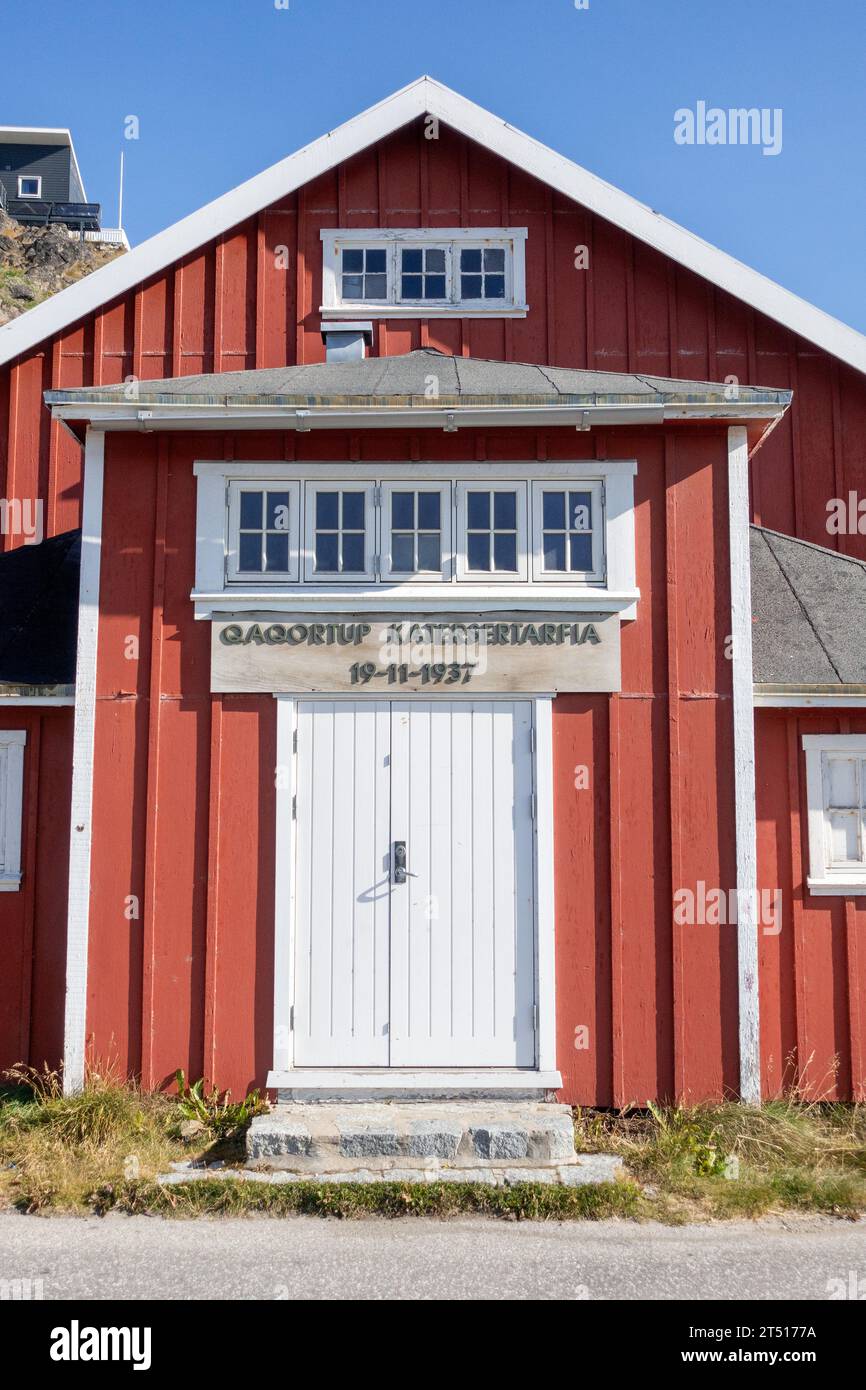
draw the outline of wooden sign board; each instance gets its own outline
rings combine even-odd
[[[430,615],[389,619],[365,616],[324,620],[308,616],[212,623],[211,690],[228,693],[368,693],[382,696],[551,692],[612,692],[621,689],[619,616],[615,615],[581,615],[557,613],[484,617]]]

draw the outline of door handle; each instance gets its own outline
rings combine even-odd
[[[407,846],[405,841],[395,841],[393,845],[392,862],[392,883],[397,884],[404,884],[409,876],[416,877],[417,875],[410,872],[407,867]]]

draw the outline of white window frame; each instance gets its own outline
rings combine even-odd
[[[376,535],[375,483],[364,478],[343,477],[324,480],[306,481],[304,487],[304,516],[305,520],[303,556],[303,572],[305,581],[316,586],[343,585],[356,585],[375,582],[378,574]],[[366,569],[362,572],[351,572],[317,573],[315,569],[315,542],[316,498],[320,492],[340,492],[344,490],[364,493],[364,528]]]
[[[453,611],[453,605],[481,612],[491,606],[493,593],[498,604],[512,600],[519,606],[543,605],[550,609],[617,613],[625,622],[637,616],[634,487],[636,460],[557,460],[358,463],[350,462],[231,461],[198,459],[194,465],[197,487],[195,583],[191,593],[197,619],[210,620],[229,612],[292,611],[302,602],[307,610],[327,612],[345,608],[353,612],[412,611]],[[533,535],[531,482],[585,488],[590,483],[603,483],[604,583],[589,582],[579,575],[535,582],[532,561]],[[299,487],[300,559],[297,583],[273,574],[230,577],[226,551],[229,544],[228,487],[233,480],[260,487],[273,486],[284,492],[290,483]],[[472,484],[491,489],[495,485],[515,487],[525,500],[525,564],[517,575],[468,571],[464,562],[458,575],[462,515],[457,501]],[[427,485],[450,490],[450,506],[444,508],[443,523],[448,523],[451,566],[441,574],[403,576],[389,574],[388,497],[392,488],[416,489]],[[317,576],[312,573],[312,500],[317,486],[359,488],[368,490],[368,553],[371,569],[364,575]]]
[[[827,778],[828,758],[834,755],[866,760],[866,733],[860,734],[804,735],[801,742],[805,753],[809,856],[808,891],[813,894],[843,896],[866,895],[866,862],[831,863],[829,852]]]
[[[525,251],[528,229],[518,227],[321,229],[320,235],[323,245],[322,303],[319,310],[324,316],[345,318],[347,312],[368,317],[403,317],[420,318],[443,317],[484,318],[525,317],[527,313]],[[424,249],[434,247],[446,249],[448,300],[403,300],[399,297],[400,251],[403,247]],[[388,302],[342,299],[341,256],[343,249],[360,247],[387,248]],[[505,249],[506,296],[501,300],[461,300],[460,295],[459,250],[487,247]]]
[[[507,480],[483,477],[467,481],[460,481],[457,486],[457,532],[455,544],[457,578],[459,582],[472,582],[484,584],[525,584],[529,575],[529,542],[527,518],[528,514],[527,482],[521,479]],[[470,569],[468,563],[468,512],[467,499],[469,492],[517,492],[517,552],[518,572],[479,571]],[[491,516],[491,535],[493,529]]]
[[[26,730],[0,729],[0,891],[19,891],[22,879],[21,859],[24,781],[24,750],[27,738]]]
[[[227,532],[226,539],[226,576],[229,583],[253,584],[257,583],[298,584],[300,577],[300,532],[301,482],[291,480],[281,481],[250,478],[231,478],[228,483]],[[241,570],[239,563],[240,539],[240,494],[249,491],[287,493],[289,497],[289,515],[288,540],[290,565],[286,572]]]
[[[547,585],[551,583],[603,583],[605,575],[604,508],[605,489],[602,479],[555,480],[541,480],[533,482],[532,512],[533,518],[533,581]],[[590,492],[592,499],[592,566],[589,571],[574,570],[546,571],[544,567],[544,548],[543,499],[546,492],[566,492],[570,491]],[[566,559],[569,548],[566,544]]]
[[[445,582],[452,580],[454,564],[452,538],[452,481],[441,481],[417,479],[409,476],[405,479],[386,482],[382,484],[379,512],[380,536],[379,550],[381,561],[379,577],[383,584],[395,580],[408,584]],[[438,493],[440,497],[441,547],[441,563],[438,577],[434,571],[409,572],[394,570],[391,563],[391,499],[394,493],[407,491],[422,493]]]
[[[31,198],[42,199],[42,176],[27,174],[18,175],[18,198],[23,199]],[[22,190],[22,183],[26,180],[32,180],[36,182],[38,190],[34,193],[24,193]]]

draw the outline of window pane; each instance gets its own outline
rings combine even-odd
[[[399,529],[413,529],[415,524],[414,513],[414,504],[415,494],[411,492],[392,493],[392,527]]]
[[[828,817],[830,837],[831,857],[832,862],[847,861],[859,861],[859,827],[858,818],[852,813],[833,813]]]
[[[423,283],[423,277],[420,275],[407,275],[403,274],[402,283],[401,296],[405,299],[418,299],[422,297]]]
[[[373,273],[379,273],[384,274],[386,271],[386,249],[368,249],[366,253],[366,270],[368,274]]]
[[[320,491],[316,495],[316,528],[321,529],[335,529],[339,526],[338,507],[338,492],[324,492]]]
[[[590,534],[582,534],[571,534],[570,539],[570,567],[572,571],[592,571],[592,538]]]
[[[420,533],[418,539],[418,570],[439,572],[441,568],[441,554],[440,537],[438,533]]]
[[[243,491],[240,496],[240,529],[262,529],[262,492]]]
[[[269,530],[287,531],[289,523],[289,500],[288,493],[268,492],[266,499],[266,525]]]
[[[364,535],[355,533],[344,534],[342,540],[343,572],[363,572],[365,565],[365,554]]]
[[[441,299],[445,298],[446,292],[446,281],[445,276],[435,275],[426,276],[425,287],[425,298],[430,299]]]
[[[343,298],[348,300],[357,299],[359,300],[363,298],[363,277],[359,275],[343,275]]]
[[[422,261],[422,249],[402,249],[402,269],[404,273],[409,272],[420,274],[423,268]]]
[[[507,533],[494,533],[494,570],[515,572],[517,568],[517,558],[516,535]]]
[[[444,249],[438,248],[431,248],[426,251],[425,264],[425,269],[429,272],[440,272],[444,273],[446,268],[446,261]]]
[[[484,251],[484,268],[485,272],[499,272],[504,274],[505,266],[505,252],[503,248],[486,248]]]
[[[482,267],[482,254],[481,249],[463,249],[461,252],[461,271],[468,273],[472,272],[480,274]]]
[[[503,299],[505,296],[505,280],[503,276],[497,275],[489,275],[485,277],[485,297],[492,299]]]
[[[494,497],[494,524],[497,529],[516,529],[516,518],[517,514],[516,501],[516,494],[512,492],[495,492]]]
[[[467,502],[468,528],[488,528],[490,524],[490,503],[489,492],[469,492]]]
[[[489,533],[482,533],[469,533],[468,538],[468,569],[478,571],[490,571],[490,538]]]
[[[545,533],[543,543],[544,567],[545,571],[564,571],[566,567],[565,562],[565,535],[561,533]]]
[[[342,268],[344,273],[359,273],[363,271],[364,265],[364,255],[363,250],[359,249],[343,250],[342,257]]]
[[[399,572],[414,572],[414,537],[412,533],[393,533],[392,538],[392,570]]]
[[[836,807],[853,807],[858,805],[856,762],[852,759],[831,757],[828,761],[829,781],[829,805]]]
[[[251,571],[260,572],[262,567],[261,542],[261,533],[241,533],[239,540],[239,570],[244,571]]]
[[[334,533],[317,534],[315,545],[316,568],[317,572],[338,572],[338,536]]]
[[[592,527],[592,498],[590,493],[584,492],[569,492],[569,522],[571,529],[579,531],[590,531]]]
[[[360,492],[343,492],[343,501],[342,524],[344,529],[351,530],[364,530],[364,494]]]
[[[561,492],[545,491],[543,495],[543,525],[545,529],[551,529],[564,528],[565,522],[565,494]]]
[[[385,299],[387,296],[387,276],[382,274],[366,275],[366,297],[369,299]]]
[[[438,530],[440,526],[440,506],[441,500],[439,492],[423,492],[418,494],[418,523],[419,527]]]
[[[482,299],[482,277],[473,275],[463,275],[461,278],[462,282],[461,289],[461,298],[465,300],[478,299]]]
[[[266,536],[266,552],[267,562],[266,567],[268,571],[277,571],[285,573],[289,567],[289,558],[288,535],[283,533],[273,533]]]

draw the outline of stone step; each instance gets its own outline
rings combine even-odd
[[[573,1120],[570,1107],[550,1102],[461,1102],[445,1103],[421,1101],[412,1103],[362,1102],[344,1105],[284,1104],[253,1120],[247,1134],[247,1168],[308,1173],[345,1173],[364,1168],[385,1176],[390,1170],[423,1170],[445,1166],[450,1169],[540,1168],[575,1163]]]

